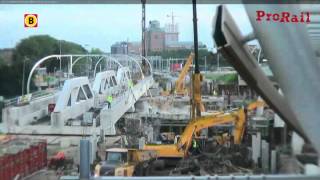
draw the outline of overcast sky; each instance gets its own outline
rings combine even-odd
[[[100,5],[0,5],[0,48],[12,48],[22,39],[32,35],[47,34],[55,38],[75,42],[82,45],[88,44],[87,48],[99,48],[106,52],[110,52],[110,46],[117,41],[141,41],[141,5],[137,4],[123,5],[114,5],[102,4]],[[146,25],[151,20],[159,20],[162,27],[171,20],[167,15],[173,11],[176,17],[175,20],[179,25],[180,37],[180,41],[193,41],[192,14],[192,4],[170,5],[146,5]],[[216,5],[198,5],[198,26],[199,40],[211,48],[213,47],[213,42],[211,34],[212,30],[212,19],[215,13]],[[242,5],[229,5],[228,7],[237,24],[241,27],[242,32],[245,34],[249,33],[251,29],[248,18]],[[38,14],[38,28],[24,28],[24,13],[33,13]]]

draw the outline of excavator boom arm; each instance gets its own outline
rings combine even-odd
[[[256,109],[257,107],[261,107],[266,106],[266,103],[264,101],[260,100],[253,102],[248,105],[247,108],[248,111]]]
[[[182,70],[179,75],[178,79],[176,80],[175,89],[177,93],[185,91],[184,90],[184,81],[187,74],[192,64],[193,59],[195,54],[191,53],[188,58],[183,68],[182,69]]]
[[[224,114],[220,113],[218,114],[207,116],[200,117],[189,123],[186,127],[177,145],[179,149],[182,148],[186,151],[190,148],[191,142],[193,138],[194,134],[206,128],[211,127],[222,124],[234,122],[235,124],[234,133],[234,143],[238,145],[241,141],[244,132],[246,119],[244,109],[237,110],[239,111]]]
[[[199,117],[189,122],[179,140],[177,144],[163,145],[145,145],[144,150],[157,150],[159,158],[165,157],[176,158],[181,158],[186,156],[191,144],[194,134],[195,134],[203,129],[211,127],[222,124],[229,123],[233,122],[234,124],[233,136],[234,136],[234,144],[240,144],[245,130],[246,124],[246,115],[245,110],[242,108],[238,110],[228,113],[220,112],[212,115]],[[257,102],[253,102],[247,106],[247,110],[252,110],[258,107],[267,105],[265,103]]]

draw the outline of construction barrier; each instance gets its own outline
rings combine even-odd
[[[24,177],[29,175],[47,166],[47,142],[44,140],[17,139],[12,139],[12,140],[4,142],[0,142],[0,180],[10,180],[19,175],[19,177]]]

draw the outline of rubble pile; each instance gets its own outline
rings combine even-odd
[[[208,148],[199,155],[189,157],[191,158],[184,159],[180,161],[175,169],[171,171],[170,175],[216,175],[235,174],[233,175],[240,174],[252,174],[253,171],[250,169],[252,162],[251,162],[248,149],[243,145],[232,145],[231,147],[217,146],[213,148]]]

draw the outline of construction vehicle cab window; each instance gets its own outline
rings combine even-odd
[[[320,180],[320,133],[319,107],[320,103],[320,3],[301,0],[298,4],[254,0],[233,1],[179,0],[162,1],[156,0],[116,0],[82,1],[70,0],[67,5],[63,0],[49,1],[0,0],[0,18],[2,23],[0,35],[0,180],[49,180],[168,179],[204,179],[313,180]]]
[[[124,162],[128,161],[127,160],[127,154],[126,150],[125,152],[120,152],[122,151],[118,152],[106,151],[106,161],[107,163],[116,164]]]

